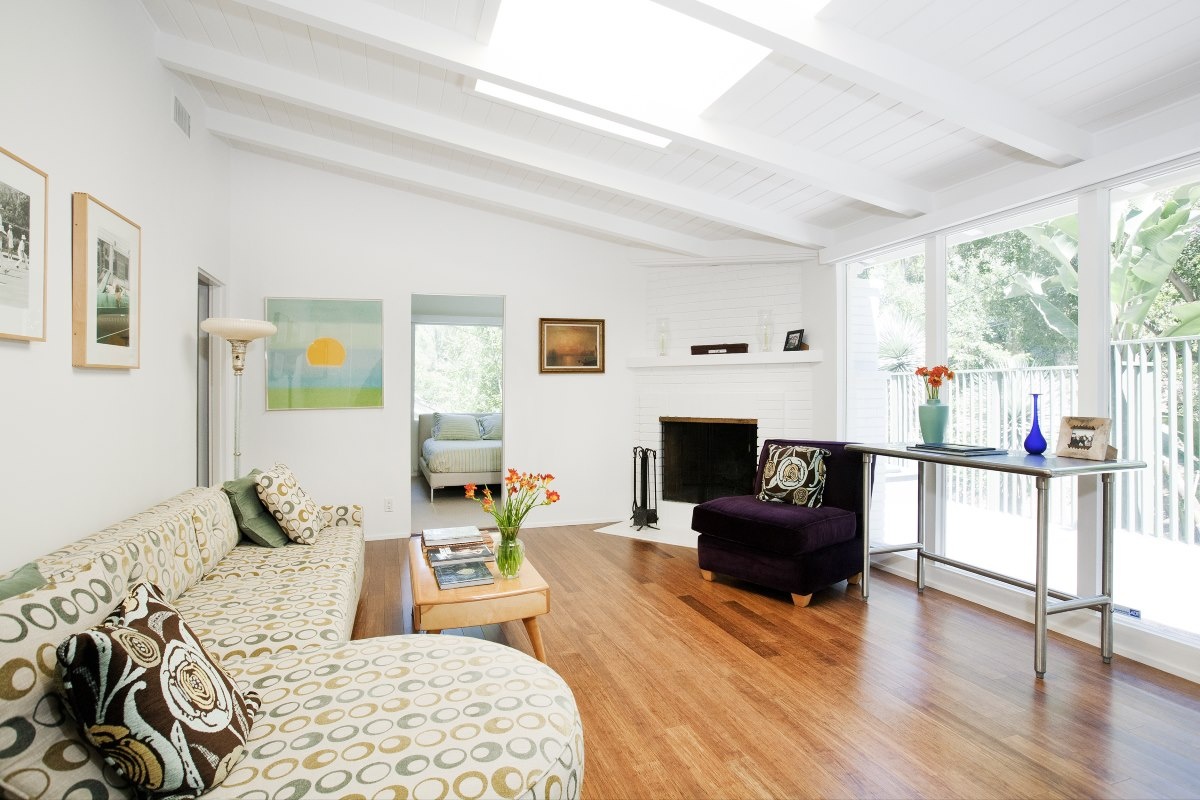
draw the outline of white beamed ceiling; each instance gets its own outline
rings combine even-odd
[[[699,117],[637,119],[554,94],[532,78],[507,71],[486,49],[499,0],[142,0],[157,28],[159,59],[193,83],[209,108],[210,131],[238,147],[457,199],[617,241],[701,258],[790,253],[800,259],[836,242],[843,229],[857,233],[935,211],[944,192],[1002,179],[1007,170],[1026,178],[1104,155],[1096,146],[1104,132],[1200,97],[1200,5],[1193,0],[1021,0],[989,4],[947,0],[834,0],[812,21],[733,16],[697,0],[655,1],[758,42],[773,51]],[[489,99],[471,91],[479,76],[673,138],[663,150]]]

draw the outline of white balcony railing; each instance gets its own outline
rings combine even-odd
[[[1117,526],[1137,533],[1200,546],[1200,366],[1200,336],[1115,342],[1111,346],[1113,430],[1112,443],[1123,456],[1145,460],[1150,469],[1117,475]],[[1020,448],[1031,426],[1032,392],[1039,392],[1039,424],[1052,449],[1056,443],[1060,417],[1077,412],[1078,368],[1070,366],[957,371],[948,398],[952,406],[949,441],[993,444],[1013,449]],[[1034,499],[1031,483],[1016,476],[989,477],[972,469],[948,471],[948,500],[994,511],[1032,515]],[[888,441],[920,441],[915,399],[924,397],[922,379],[908,373],[891,375],[887,383]],[[1051,516],[1054,523],[1073,526],[1075,517],[1075,491],[1059,491],[1052,494]]]

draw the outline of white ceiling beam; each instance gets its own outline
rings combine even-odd
[[[517,189],[463,174],[402,159],[295,130],[208,108],[206,115],[206,127],[211,133],[225,139],[311,160],[359,173],[421,186],[446,194],[513,210],[565,224],[605,236],[693,256],[708,256],[711,250],[711,243],[699,238]]]
[[[657,3],[795,59],[982,134],[1061,167],[1091,157],[1093,150],[1092,134],[1032,106],[968,80],[892,46],[861,35],[845,27],[816,20],[805,15],[798,4],[785,4],[769,9],[757,3],[741,4],[736,15],[699,0],[655,0]]]
[[[643,112],[636,118],[609,108],[598,107],[552,91],[543,85],[543,75],[553,72],[553,65],[530,65],[527,60],[502,58],[493,50],[454,32],[364,0],[234,0],[243,5],[475,79],[482,79],[665,137],[679,143],[769,170],[906,216],[926,213],[934,208],[931,194],[917,187],[847,160],[756,134],[738,126],[690,117],[682,118],[654,110]]]
[[[160,33],[156,37],[156,52],[161,62],[173,70],[392,132],[443,145],[623,195],[797,245],[822,246],[832,243],[830,231],[657,178],[570,154],[405,105],[390,103],[376,96],[317,80],[258,61]]]

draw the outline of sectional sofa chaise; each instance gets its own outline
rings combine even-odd
[[[582,727],[571,690],[552,669],[519,652],[492,642],[436,635],[404,635],[349,641],[363,576],[364,547],[359,506],[322,506],[325,526],[314,544],[266,548],[242,541],[227,496],[219,489],[197,487],[35,561],[47,584],[0,602],[0,796],[33,799],[133,797],[133,788],[86,743],[65,708],[56,676],[56,647],[69,635],[98,624],[139,581],[157,584],[211,653],[237,682],[262,697],[242,759],[209,796],[256,798],[359,797],[578,797],[583,774]]]

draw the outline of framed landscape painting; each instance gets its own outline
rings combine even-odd
[[[541,318],[539,322],[539,373],[604,373],[604,320],[587,319]]]
[[[45,341],[47,210],[47,174],[0,147],[0,338],[34,341]]]
[[[374,408],[383,407],[383,325],[382,300],[290,298],[266,298],[266,320],[276,325],[277,333],[266,340],[267,410]]]
[[[141,227],[90,195],[78,192],[73,194],[73,300],[72,309],[73,365],[79,367],[132,369],[140,366],[140,327]]]

